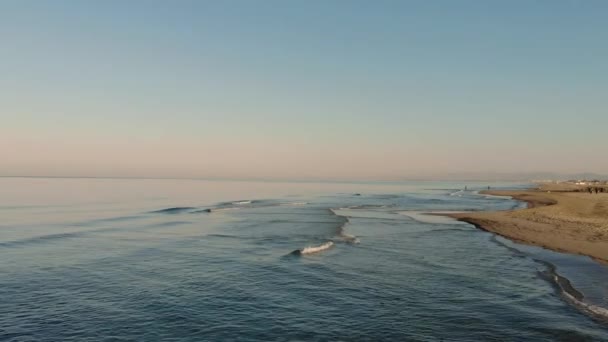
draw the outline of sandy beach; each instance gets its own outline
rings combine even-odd
[[[509,196],[528,203],[528,208],[510,211],[486,212],[474,212],[450,214],[448,216],[473,224],[481,229],[492,232],[516,241],[523,243],[535,245],[562,252],[586,255],[604,263],[608,263],[608,193],[593,194],[581,192],[571,192],[572,187],[552,184],[546,184],[536,190],[484,191],[483,194],[502,196]]]

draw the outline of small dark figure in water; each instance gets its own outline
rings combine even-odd
[[[487,186],[487,190],[490,190],[490,186]]]
[[[467,186],[465,186],[464,191],[467,191]]]

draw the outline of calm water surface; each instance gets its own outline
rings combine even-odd
[[[509,199],[482,196],[473,191],[486,187],[486,183],[301,183],[159,180],[0,178],[0,341],[204,341],[250,340],[271,341],[307,340],[516,341],[607,341],[608,278],[606,268],[583,257],[565,255],[527,246],[520,246],[466,224],[424,214],[430,211],[491,210],[513,208],[522,205]],[[492,184],[494,187],[518,187],[524,184]]]

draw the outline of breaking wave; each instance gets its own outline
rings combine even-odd
[[[460,213],[464,211],[423,211],[409,210],[407,211],[398,211],[397,213],[401,215],[406,216],[416,221],[425,223],[438,224],[461,225],[468,224],[447,216],[447,214]]]
[[[566,302],[586,314],[601,321],[608,323],[608,309],[603,307],[586,302],[583,294],[575,288],[568,279],[558,274],[557,269],[555,265],[547,261],[532,257],[534,261],[545,266],[548,270],[541,272],[541,276],[550,282],[559,292],[559,293]],[[496,235],[493,235],[490,240],[506,248],[519,257],[529,257],[529,255],[516,248],[512,247],[497,239]]]
[[[564,300],[586,314],[604,322],[608,323],[608,309],[603,307],[586,302],[583,294],[574,288],[568,279],[558,274],[554,265],[548,262],[540,260],[535,260],[547,266],[548,269],[545,275],[559,291],[560,294]]]
[[[334,242],[333,241],[329,241],[317,246],[310,246],[300,249],[294,251],[289,254],[293,255],[303,255],[319,253],[329,249],[334,246]]]
[[[286,203],[281,203],[278,205],[283,206],[299,206],[306,205],[309,203],[307,202],[290,202]]]
[[[309,202],[280,202],[272,200],[236,200],[238,201],[223,202],[219,203],[214,206],[206,208],[196,207],[173,207],[156,210],[148,212],[150,214],[174,214],[189,213],[194,214],[218,212],[232,210],[262,208],[280,206],[300,206],[307,205]]]
[[[348,218],[348,217],[337,214],[334,209],[330,209],[330,212],[334,214],[335,216],[340,218],[342,221],[340,225],[338,227],[336,231],[335,235],[339,237],[348,243],[356,244],[360,243],[360,240],[354,235],[346,233],[346,227],[350,222]]]
[[[190,211],[196,210],[198,208],[192,207],[170,207],[172,208],[168,208],[152,211],[149,213],[158,214],[177,214]]]

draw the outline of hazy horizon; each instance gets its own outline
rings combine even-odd
[[[0,3],[1,64],[0,99],[3,120],[0,129],[0,176],[111,177],[356,180],[455,179],[453,175],[475,175],[608,173],[606,95],[608,91],[608,3],[600,1],[425,2],[417,1],[195,2],[135,2],[17,1]]]
[[[64,179],[123,179],[144,180],[148,179],[155,180],[190,180],[213,181],[259,182],[297,183],[301,182],[308,183],[377,183],[424,182],[488,182],[492,183],[507,182],[563,181],[570,180],[594,179],[607,180],[608,175],[604,174],[590,173],[575,173],[565,174],[546,172],[540,172],[536,173],[470,173],[442,174],[422,176],[414,176],[388,179],[368,178],[321,177],[297,178],[269,177],[199,177],[159,176],[116,176],[100,175],[96,176],[78,175],[45,175],[41,174],[21,175],[0,175],[0,178],[19,178]]]

